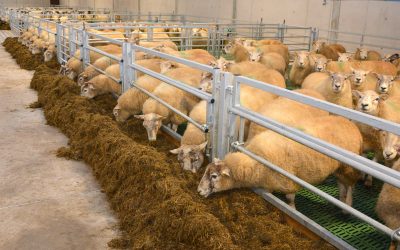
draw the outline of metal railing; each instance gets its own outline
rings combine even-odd
[[[241,106],[240,101],[241,85],[245,85],[280,96],[333,113],[370,126],[400,135],[400,125],[386,120],[346,108],[248,78],[234,75],[205,65],[129,43],[124,40],[120,40],[108,38],[101,34],[91,32],[84,28],[97,30],[122,28],[127,35],[133,28],[146,29],[147,39],[152,41],[153,29],[161,27],[153,23],[123,24],[114,24],[102,25],[90,24],[86,27],[79,25],[57,23],[56,39],[58,60],[64,64],[77,50],[81,51],[79,60],[83,61],[84,67],[93,66],[89,54],[93,51],[102,55],[118,61],[120,68],[120,79],[111,78],[121,84],[122,92],[126,91],[130,88],[136,88],[192,123],[203,132],[207,133],[209,148],[208,155],[211,159],[215,157],[222,159],[231,151],[239,151],[258,161],[267,167],[290,179],[301,186],[322,197],[331,203],[369,224],[390,237],[395,241],[400,241],[398,230],[393,230],[302,180],[265,159],[258,156],[244,147],[244,119],[255,123],[295,141],[361,171],[377,178],[400,189],[400,173],[348,151],[256,113]],[[262,38],[277,38],[284,42],[293,41],[292,48],[304,46],[309,49],[312,41],[319,38],[317,29],[282,25],[266,25],[250,26],[247,30],[245,24],[230,25],[222,24],[206,24],[210,27],[215,27],[215,37],[214,48],[220,46],[229,37],[228,33],[240,35],[244,32],[250,32],[251,37]],[[178,109],[136,84],[137,70],[174,87],[207,101],[207,124],[200,124]],[[186,84],[140,66],[135,60],[136,52],[143,52],[149,55],[176,62],[209,73],[213,74],[213,89],[212,94],[208,94]],[[308,218],[284,204],[273,195],[257,189],[256,192],[266,199],[276,204],[293,216],[301,223],[332,243],[339,248],[349,248],[347,244],[335,236],[319,227]],[[90,44],[99,41],[115,44],[122,47],[122,57],[117,57],[96,48]],[[23,30],[23,15],[16,12],[11,12],[10,24],[14,30]],[[190,30],[194,27],[200,27],[193,24],[181,24],[180,29],[185,30]],[[181,37],[182,43],[186,45],[185,49],[190,48],[190,42],[183,41],[189,37]],[[178,134],[164,126],[166,131],[178,139]],[[271,37],[263,36],[269,32]],[[235,121],[239,119],[239,124]]]

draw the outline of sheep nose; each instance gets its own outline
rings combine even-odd
[[[384,91],[388,88],[385,87],[381,87],[381,90]]]
[[[364,108],[369,106],[369,104],[365,104],[363,103],[360,105]]]
[[[357,83],[358,82],[361,82],[361,78],[356,78]]]
[[[385,152],[385,155],[389,157],[390,156],[394,153],[390,152]]]
[[[340,85],[336,85],[335,83],[335,86],[337,89],[340,88]]]
[[[322,71],[322,67],[318,67],[317,69],[318,71]]]

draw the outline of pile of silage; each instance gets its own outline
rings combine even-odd
[[[43,63],[44,58],[42,53],[40,54],[35,55],[31,54],[31,53],[27,47],[18,42],[18,38],[13,37],[13,38],[9,37],[7,38],[6,38],[2,45],[4,46],[7,52],[9,52],[20,66],[22,68],[28,70],[34,70]],[[54,58],[49,62],[44,63],[49,67],[52,68],[58,68],[59,66],[58,61]]]
[[[34,106],[43,108],[48,124],[57,127],[70,138],[69,147],[60,148],[56,154],[73,159],[83,160],[91,167],[119,220],[122,236],[111,241],[109,245],[117,248],[150,249],[333,249],[329,244],[310,240],[298,234],[290,227],[284,223],[281,212],[270,205],[257,195],[247,190],[239,190],[224,193],[205,199],[198,195],[196,189],[203,173],[193,174],[182,170],[176,160],[176,156],[169,154],[169,150],[175,147],[164,137],[160,135],[156,143],[149,143],[142,122],[132,119],[123,124],[116,123],[111,115],[116,102],[109,94],[90,100],[79,95],[80,89],[75,83],[65,77],[58,75],[56,70],[41,65],[37,67],[30,86],[38,91],[39,97]]]

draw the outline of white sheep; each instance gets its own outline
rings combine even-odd
[[[81,96],[83,96],[91,99],[97,96],[108,93],[111,93],[119,95],[121,94],[121,85],[115,82],[115,81],[108,77],[104,75],[99,75],[81,85]]]
[[[161,120],[165,123],[171,123],[175,129],[181,123],[185,122],[185,119],[160,103],[154,99],[150,98],[145,101],[142,108],[143,115],[135,115],[136,118],[144,120],[143,124],[147,131],[150,142],[156,140],[157,132],[161,125]],[[161,83],[153,92],[153,94],[187,115],[190,111],[199,101],[197,97],[184,91],[166,83]],[[177,68],[166,73],[167,76],[180,81],[198,89],[201,79],[201,71],[190,68]]]
[[[400,97],[400,81],[397,80],[399,79],[391,75],[375,74],[377,78],[377,83],[376,90],[377,92],[382,94],[386,94],[391,97]]]
[[[354,56],[354,59],[357,60],[377,61],[381,61],[382,59],[382,57],[379,52],[372,50],[368,50],[367,48],[361,47],[362,48],[357,48],[356,52]]]
[[[312,71],[315,72],[325,72],[326,70],[327,65],[331,60],[332,59],[327,59],[324,55],[320,54],[317,54],[313,52],[312,52],[310,53],[309,54],[309,59]]]
[[[286,125],[294,127],[301,121],[312,118],[321,116],[330,115],[327,111],[322,110],[284,97],[279,97],[261,107],[258,111],[259,114],[271,119],[279,122]],[[267,129],[255,123],[251,123],[249,130],[248,140]],[[322,100],[326,99],[319,93],[313,90],[307,89],[299,89],[293,91],[295,92],[312,97]]]
[[[370,90],[362,92],[355,90],[354,89],[353,94],[358,101],[357,102],[356,110],[394,122],[400,123],[400,111],[398,107],[400,107],[400,98],[392,97],[388,98],[386,94],[380,95],[375,92]],[[397,155],[396,151],[397,144],[392,139],[392,135],[388,138],[385,136],[386,132],[377,130],[377,129],[362,123],[356,123],[360,130],[364,138],[363,147],[363,152],[374,152],[374,156],[373,160],[376,162],[387,161],[385,165],[390,166],[390,162]],[[372,177],[368,175],[364,185],[368,186],[372,186]]]
[[[347,62],[353,60],[354,60],[354,55],[350,53],[338,53],[339,57],[338,58],[338,62]]]
[[[349,108],[353,109],[353,102],[350,81],[347,79],[351,76],[338,73],[327,73],[315,72],[306,77],[302,85],[302,88],[307,89],[311,89],[315,90],[324,96],[328,102],[329,102]]]
[[[286,63],[284,58],[279,54],[274,52],[266,53],[265,53],[258,49],[254,47],[253,46],[250,50],[248,47],[249,53],[249,60],[252,62],[259,62],[271,69],[274,69],[281,73],[284,77],[286,70]]]
[[[400,189],[397,188],[389,184],[385,183],[382,188],[381,192],[378,198],[375,210],[377,214],[385,223],[388,227],[394,230],[398,229],[400,226]],[[393,170],[400,171],[400,160],[397,160],[393,166]]]
[[[178,155],[178,160],[184,170],[192,171],[194,174],[198,171],[202,165],[204,161],[204,150],[207,144],[206,138],[206,134],[201,130],[195,126],[191,123],[188,123],[187,127],[182,137],[180,147],[170,151],[172,153]],[[194,106],[189,116],[194,120],[200,124],[206,124],[206,117],[207,101],[203,100]]]
[[[301,86],[304,80],[312,71],[309,58],[309,52],[304,51],[300,51],[295,53],[295,59],[289,74],[289,79],[292,84]]]
[[[118,99],[117,104],[113,109],[113,113],[115,117],[118,122],[124,122],[131,116],[140,114],[142,110],[144,102],[148,99],[148,95],[137,89],[138,88],[133,87],[128,90],[121,95]],[[153,92],[157,86],[161,83],[161,81],[148,75],[145,75],[138,78],[135,84],[145,89],[150,92]]]
[[[295,194],[301,187],[296,183],[263,165],[245,154],[237,152],[227,154],[224,160],[215,162],[208,165],[198,187],[198,191],[202,196],[207,197],[213,193],[236,188],[264,188],[269,192],[280,192],[285,193],[290,205],[295,207],[294,200]],[[272,131],[265,131],[255,136],[246,146],[248,150],[265,159],[294,175],[311,184],[315,185],[321,183],[330,175],[341,169],[350,167],[346,165],[312,149],[276,133]],[[361,152],[362,137],[357,127],[351,122],[343,117],[333,116],[324,116],[311,119],[298,125],[297,128],[306,133],[357,154]],[[340,183],[340,200],[345,202],[351,206],[352,202],[352,187],[344,183]]]

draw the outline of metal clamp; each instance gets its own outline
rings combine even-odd
[[[392,235],[391,238],[393,241],[397,241],[400,242],[400,228],[399,228],[395,230],[394,230]]]

